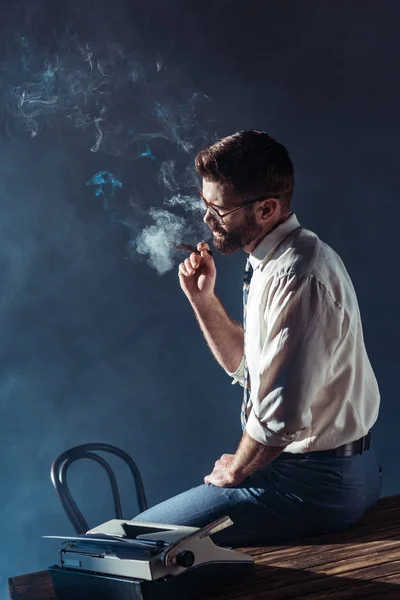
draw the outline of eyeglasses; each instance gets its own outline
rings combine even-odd
[[[224,223],[224,219],[225,217],[234,213],[240,210],[257,202],[271,198],[279,198],[280,194],[265,194],[261,197],[256,198],[249,201],[229,211],[222,214],[215,208],[206,200],[200,191],[200,196],[204,203],[207,211],[208,209],[215,218],[222,226]]]

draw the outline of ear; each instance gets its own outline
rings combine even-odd
[[[260,206],[261,208],[261,217],[265,220],[269,219],[279,211],[279,203],[277,199],[275,198],[270,198],[262,202]]]

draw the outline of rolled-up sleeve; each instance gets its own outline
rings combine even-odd
[[[244,354],[241,361],[241,362],[238,368],[235,372],[232,372],[226,371],[227,374],[233,378],[232,385],[239,383],[243,388],[244,386]]]
[[[314,276],[289,274],[284,276],[276,276],[268,291],[264,313],[267,334],[261,349],[259,364],[250,365],[252,409],[247,422],[246,430],[251,437],[262,444],[274,446],[285,446],[298,438],[301,431],[310,426],[312,418],[312,403],[324,386],[333,352],[340,338],[343,315],[343,308],[336,303],[328,290]]]

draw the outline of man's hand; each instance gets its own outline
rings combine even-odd
[[[220,459],[216,461],[214,469],[212,473],[204,478],[204,482],[212,484],[219,487],[234,487],[240,484],[255,472],[264,467],[271,462],[281,454],[286,446],[278,447],[264,445],[251,438],[245,430],[237,451],[234,455],[230,454],[224,454]]]
[[[243,482],[246,476],[241,475],[237,472],[235,473],[232,468],[232,464],[235,457],[235,454],[223,454],[220,459],[216,461],[212,473],[204,477],[204,483],[209,483],[219,487],[233,487]]]
[[[199,255],[194,252],[180,264],[178,273],[181,287],[189,301],[198,303],[203,301],[213,295],[216,278],[216,269],[214,260],[208,252],[210,246],[205,242],[201,242],[197,244],[197,249],[201,254]]]

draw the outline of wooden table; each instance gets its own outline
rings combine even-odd
[[[346,531],[307,539],[299,545],[247,548],[241,549],[254,557],[256,565],[248,576],[207,596],[204,600],[337,600],[370,599],[383,600],[393,598],[400,599],[400,494],[380,499],[377,505],[372,509],[355,525]],[[10,599],[15,600],[56,600],[47,570],[36,573],[9,578]]]

